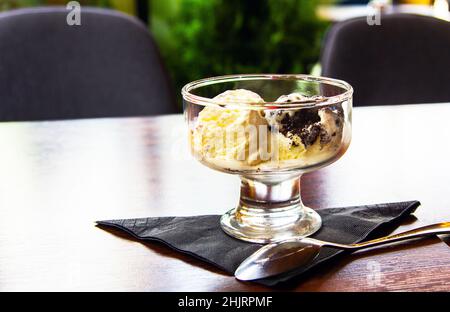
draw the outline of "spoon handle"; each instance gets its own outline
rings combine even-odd
[[[441,234],[450,233],[450,222],[446,222],[442,223],[439,223],[417,228],[412,230],[406,231],[401,233],[383,237],[360,243],[358,243],[347,245],[351,248],[344,248],[354,250],[386,244],[399,241],[425,236],[437,234]]]

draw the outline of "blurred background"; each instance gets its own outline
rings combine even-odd
[[[171,76],[175,90],[179,90],[187,82],[209,76],[242,73],[306,73],[321,74],[319,61],[321,47],[326,31],[333,23],[354,17],[367,15],[369,1],[374,6],[393,5],[403,5],[413,12],[427,14],[437,14],[435,6],[445,7],[446,0],[384,0],[372,1],[348,0],[169,0],[79,0],[80,5],[115,9],[137,17],[145,23],[155,39]],[[66,5],[68,1],[58,0],[0,0],[0,10],[5,11],[17,8],[52,5]]]

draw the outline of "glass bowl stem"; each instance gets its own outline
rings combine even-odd
[[[319,229],[321,225],[321,220],[319,215],[311,209],[304,206],[301,199],[300,188],[300,176],[291,176],[282,178],[281,180],[279,176],[276,180],[270,179],[258,179],[242,176],[240,198],[238,206],[221,217],[221,226],[226,233],[234,237],[244,240],[259,243],[265,243],[283,240],[292,237],[302,237],[310,235]]]

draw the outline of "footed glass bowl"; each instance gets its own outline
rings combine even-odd
[[[192,155],[205,165],[215,170],[238,175],[241,180],[240,200],[236,207],[221,216],[221,226],[226,233],[238,239],[259,243],[267,243],[297,237],[303,237],[313,234],[321,227],[321,218],[315,211],[303,205],[300,193],[300,178],[302,174],[328,165],[340,158],[348,148],[351,138],[352,87],[346,82],[328,78],[303,75],[238,75],[209,78],[187,84],[182,90],[185,114],[189,129],[189,141]]]

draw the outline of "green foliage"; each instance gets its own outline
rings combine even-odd
[[[328,24],[316,17],[315,11],[318,4],[325,2],[318,0],[185,0],[172,0],[160,1],[154,0],[152,6],[152,22],[151,29],[160,47],[178,90],[187,82],[209,76],[240,73],[308,73],[318,60],[321,40]]]

